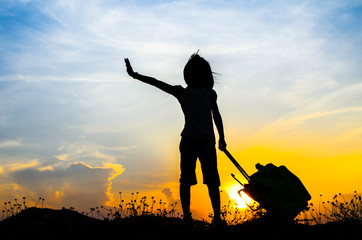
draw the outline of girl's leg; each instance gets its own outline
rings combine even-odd
[[[209,194],[211,201],[214,213],[214,218],[215,220],[219,220],[221,219],[220,212],[220,196],[219,187],[216,185],[206,185],[208,186]]]
[[[190,194],[191,186],[187,184],[181,183],[180,186],[180,195],[181,203],[183,211],[184,219],[189,219],[191,218],[190,203],[190,198],[191,198]]]
[[[191,186],[197,183],[195,171],[197,158],[197,150],[196,146],[195,141],[191,139],[186,137],[182,137],[180,144],[181,161],[180,165],[181,169],[180,184],[180,195],[181,203],[184,215],[184,219],[192,219],[191,215],[190,206],[190,192]]]

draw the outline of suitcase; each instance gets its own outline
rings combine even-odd
[[[298,177],[297,177],[284,166],[280,166],[278,167],[270,163],[264,166],[260,164],[256,164],[257,172],[249,176],[245,171],[227,150],[225,148],[224,152],[246,179],[249,183],[245,184],[241,183],[232,173],[233,178],[239,182],[244,188],[238,192],[242,191],[254,200],[259,203],[260,207],[265,209],[269,217],[280,220],[293,221],[296,216],[308,206],[308,201],[311,200],[311,196]]]

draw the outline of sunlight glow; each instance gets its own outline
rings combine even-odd
[[[233,200],[238,208],[246,208],[254,202],[254,200],[252,199],[242,191],[241,191],[239,196],[238,191],[243,188],[240,184],[236,183],[228,187],[226,190],[231,200]]]

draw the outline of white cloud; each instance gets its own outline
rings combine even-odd
[[[315,15],[309,13],[307,6],[273,4],[249,6],[243,3],[235,3],[231,4],[218,1],[212,3],[192,1],[180,1],[161,4],[144,5],[124,2],[116,6],[108,2],[88,1],[86,7],[82,1],[52,1],[39,6],[41,12],[51,21],[43,24],[41,31],[36,29],[32,35],[32,45],[24,46],[26,50],[16,60],[17,66],[37,77],[46,76],[50,78],[66,76],[67,77],[91,78],[96,74],[102,75],[104,79],[113,79],[117,78],[113,68],[118,68],[123,57],[130,55],[139,58],[146,66],[152,63],[150,68],[169,69],[165,64],[176,62],[171,58],[181,58],[185,61],[190,54],[200,48],[209,54],[226,54],[230,55],[241,54],[259,54],[286,55],[299,57],[298,48],[303,47],[304,51],[315,46],[316,42],[310,41]],[[155,56],[162,61],[155,62]],[[171,69],[176,69],[174,63]]]
[[[40,170],[33,166],[29,166],[21,169],[15,170],[9,174],[13,182],[17,184],[18,188],[17,190],[18,194],[28,194],[41,196],[46,199],[46,204],[57,208],[74,206],[78,211],[87,211],[90,207],[94,207],[98,205],[103,205],[114,200],[111,192],[112,186],[112,180],[125,170],[120,164],[106,163],[101,167],[92,167],[81,162],[78,162],[61,169],[60,168],[51,170],[47,169]]]
[[[62,152],[54,156],[57,159],[61,161],[75,162],[80,161],[84,161],[93,163],[100,163],[105,162],[116,163],[118,159],[123,158],[122,154],[127,151],[132,150],[137,148],[137,146],[104,146],[100,145],[92,144],[88,142],[83,144],[75,143],[67,145],[63,145],[58,148],[58,152]],[[110,155],[111,151],[113,155]],[[118,154],[116,156],[113,154]]]

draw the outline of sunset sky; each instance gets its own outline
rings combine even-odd
[[[249,174],[255,173],[255,163],[285,165],[300,178],[315,200],[321,195],[330,196],[336,193],[362,192],[362,1],[325,0],[317,1],[225,1],[221,0],[139,1],[116,0],[96,1],[65,0],[53,1],[29,0],[0,1],[0,202],[26,196],[29,200],[44,196],[47,207],[72,206],[80,210],[105,204],[117,204],[119,191],[126,197],[132,192],[163,198],[170,202],[178,200],[179,158],[178,146],[183,125],[183,114],[176,99],[158,90],[128,77],[122,59],[128,56],[136,72],[155,77],[174,85],[185,85],[182,74],[183,68],[190,55],[200,49],[200,55],[209,61],[216,77],[215,89],[218,94],[218,103],[223,119],[228,149]],[[206,217],[211,210],[206,187],[202,185],[202,175],[198,169],[199,184],[192,189],[192,207],[197,217]],[[245,181],[226,157],[219,150],[218,163],[223,193],[228,193],[235,182],[229,174],[234,172],[241,180]]]

